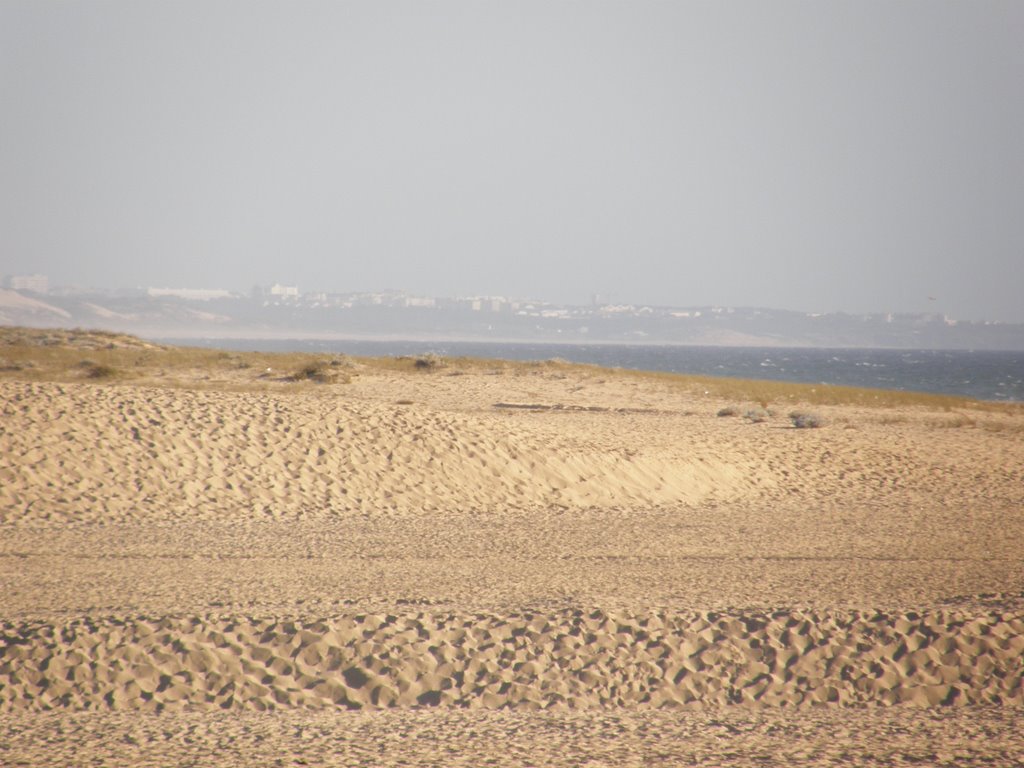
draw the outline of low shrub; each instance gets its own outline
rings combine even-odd
[[[445,358],[433,353],[429,353],[414,359],[414,367],[419,370],[430,370],[445,367],[446,363]]]
[[[762,407],[748,409],[744,415],[746,419],[752,423],[761,423],[767,421],[771,415],[767,409]]]
[[[325,384],[336,383],[339,379],[339,375],[335,370],[331,370],[328,364],[318,361],[314,361],[305,365],[287,378],[291,381],[312,381]]]
[[[719,417],[734,417],[739,415],[739,411],[736,407],[729,406],[719,410],[716,415]]]
[[[824,422],[817,414],[796,411],[788,414],[793,427],[798,429],[813,428],[818,428],[822,426]]]
[[[118,371],[113,367],[108,365],[96,363],[90,363],[84,366],[85,377],[92,379],[102,379],[111,378],[117,375]]]

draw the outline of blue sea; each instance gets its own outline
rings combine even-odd
[[[163,339],[169,343],[244,351],[334,353],[368,356],[422,355],[430,352],[449,357],[467,356],[516,360],[544,360],[553,358],[611,367],[705,375],[879,388],[965,396],[982,400],[1024,401],[1024,352],[996,351],[790,348],[624,345],[612,344],[527,344],[517,343],[335,340]]]

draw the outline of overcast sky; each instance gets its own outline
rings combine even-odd
[[[621,303],[750,305],[816,311],[940,311],[961,319],[1024,321],[1024,2],[870,0],[789,2],[484,2],[201,2],[0,0],[0,274],[43,272],[56,284],[246,289],[276,282],[339,292],[393,288],[426,295],[497,295],[587,304],[593,294]]]

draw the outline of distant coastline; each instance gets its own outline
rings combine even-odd
[[[201,339],[301,339],[331,341],[409,341],[450,343],[551,344],[768,348],[1012,350],[1024,351],[1024,324],[960,321],[941,314],[876,314],[812,313],[755,307],[606,305],[573,306],[500,299],[434,299],[395,294],[370,295],[220,296],[196,298],[159,294],[40,294],[27,291],[0,290],[0,324],[34,327],[81,327],[129,333],[152,338]]]

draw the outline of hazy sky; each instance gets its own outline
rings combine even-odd
[[[595,292],[618,303],[753,305],[814,311],[941,311],[962,319],[1024,320],[1024,2],[866,0],[790,2],[486,2],[201,2],[0,0],[0,273],[44,272],[56,283],[114,287],[159,286],[245,289],[274,281],[333,292],[393,288],[430,295],[499,295],[585,304]]]

